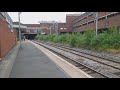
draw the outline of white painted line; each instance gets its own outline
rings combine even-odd
[[[56,62],[56,66],[57,65],[65,72],[72,78],[94,78],[83,71],[71,64],[62,58],[53,53],[45,48],[33,42],[29,41],[31,43],[37,47],[39,49],[51,59],[49,60],[52,60],[55,64]]]

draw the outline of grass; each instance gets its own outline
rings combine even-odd
[[[97,34],[99,35],[97,36],[96,37],[95,30],[86,30],[83,34],[79,33],[66,34],[55,36],[57,35],[40,35],[36,37],[37,40],[50,41],[50,42],[59,43],[65,44],[69,45],[73,47],[78,47],[82,48],[95,50],[102,51],[117,53],[120,53],[120,34],[119,30],[115,27],[110,27],[112,28],[109,28],[105,31],[101,33]]]

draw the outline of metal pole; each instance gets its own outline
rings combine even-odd
[[[38,28],[40,28],[39,31],[40,29],[39,33],[41,36],[41,27]]]
[[[41,25],[40,27],[40,36],[42,32],[42,30]],[[40,21],[39,23],[41,24]]]
[[[59,35],[59,26],[58,28],[59,25],[57,21],[57,32]]]
[[[19,22],[19,35],[20,47],[21,45],[21,35],[20,24],[20,12],[18,12],[18,16]]]
[[[96,12],[96,37],[98,34],[98,12]]]
[[[55,21],[54,26],[55,35],[57,35],[56,23]]]
[[[54,28],[54,20],[53,23],[53,33],[55,31]]]
[[[58,22],[56,22],[56,34],[58,35],[59,34],[58,29]]]
[[[51,25],[50,27],[50,35],[51,33]]]

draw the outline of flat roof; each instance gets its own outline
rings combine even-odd
[[[66,14],[66,16],[80,16],[82,14]]]

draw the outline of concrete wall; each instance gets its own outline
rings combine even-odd
[[[12,31],[8,28],[8,24],[4,18],[0,17],[0,58],[4,57],[14,46],[16,43],[16,32],[15,31],[11,32]]]

